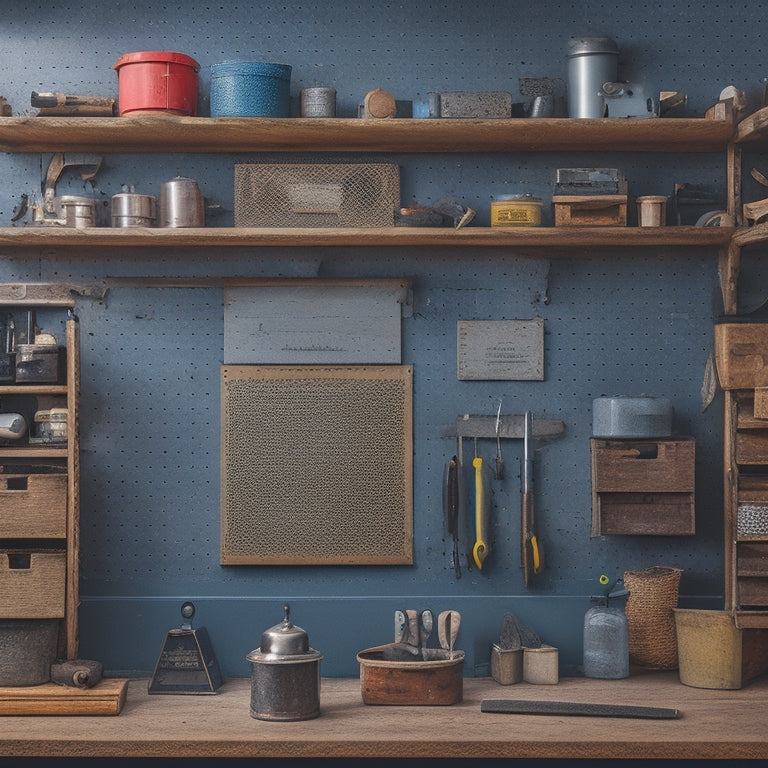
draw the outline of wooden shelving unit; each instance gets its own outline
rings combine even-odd
[[[14,398],[20,403],[31,397],[33,402],[50,402],[67,409],[67,442],[28,443],[26,434],[18,445],[6,442],[0,445],[0,458],[7,476],[22,480],[18,489],[11,480],[7,480],[0,495],[0,552],[16,552],[19,548],[32,552],[30,570],[24,579],[41,597],[45,610],[51,609],[50,615],[27,615],[26,600],[17,606],[6,605],[1,617],[10,619],[41,618],[60,619],[59,655],[68,658],[76,658],[78,647],[79,567],[79,525],[80,475],[78,401],[80,380],[79,367],[79,332],[77,320],[67,319],[65,330],[64,351],[66,362],[63,382],[47,384],[5,384],[0,387],[0,395],[3,399]],[[55,514],[57,535],[53,538],[38,536],[34,525],[20,525],[18,519],[18,504],[25,505],[48,517]],[[55,553],[62,563],[61,574],[48,572],[37,573],[34,558],[38,551],[47,554]],[[50,477],[51,465],[56,465],[55,476],[63,478],[51,492],[45,484],[38,484],[35,479]],[[11,569],[4,576],[13,579]],[[0,307],[18,306],[1,303]],[[49,512],[48,507],[57,509],[55,513]]]

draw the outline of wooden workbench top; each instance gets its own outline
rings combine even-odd
[[[363,705],[358,679],[322,679],[320,718],[296,722],[268,722],[250,718],[250,680],[228,679],[215,695],[147,695],[147,680],[130,680],[123,712],[116,716],[12,716],[0,718],[0,756],[213,757],[327,758],[331,757],[560,758],[768,758],[768,677],[734,691],[699,689],[682,686],[676,672],[644,674],[613,682],[570,677],[555,685],[499,685],[489,678],[465,679],[463,703],[444,707],[384,707]],[[680,710],[679,720],[653,720],[598,717],[481,713],[482,699],[520,699],[668,707]]]

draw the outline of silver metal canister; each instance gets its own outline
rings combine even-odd
[[[157,222],[157,198],[153,196],[126,192],[113,195],[111,201],[112,208],[111,215],[112,227],[155,227]]]
[[[600,118],[606,116],[606,107],[604,85],[616,83],[617,77],[619,51],[616,43],[607,36],[574,38],[569,42],[567,51],[568,67],[568,112],[570,118]]]
[[[76,228],[84,228],[97,226],[96,215],[96,203],[95,199],[79,196],[65,195],[60,198],[60,205],[65,226]]]
[[[251,691],[250,714],[255,719],[278,721],[294,721],[316,718],[320,713],[319,691],[320,687],[320,662],[323,657],[320,652],[310,647],[307,633],[301,628],[294,625],[289,618],[289,606],[285,605],[283,621],[263,633],[260,648],[252,651],[246,657],[251,664]]]
[[[310,87],[301,90],[300,95],[300,111],[301,117],[324,117],[333,118],[336,114],[336,89],[329,87]]]
[[[181,228],[190,227],[203,227],[205,223],[205,206],[204,199],[195,180],[187,177],[178,176],[171,180],[162,184],[160,196],[160,226]]]

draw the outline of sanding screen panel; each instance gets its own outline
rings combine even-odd
[[[412,564],[412,367],[386,364],[382,366],[223,366],[221,377],[222,437],[221,564]]]

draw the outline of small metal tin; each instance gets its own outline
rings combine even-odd
[[[504,195],[491,200],[490,227],[533,227],[541,225],[542,201],[528,194],[520,195]]]
[[[315,118],[319,117],[332,118],[336,116],[336,89],[328,87],[311,87],[300,90],[300,111],[301,117]]]
[[[278,721],[293,721],[311,719],[320,715],[319,691],[320,687],[320,662],[324,655],[310,647],[307,633],[301,628],[294,625],[289,618],[289,606],[285,605],[283,622],[263,632],[260,648],[250,652],[246,658],[251,663],[251,690],[250,713],[254,719]]]

